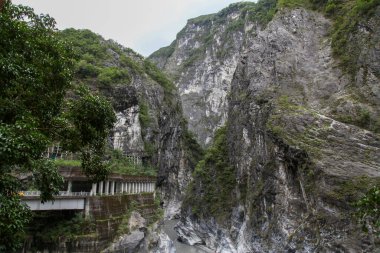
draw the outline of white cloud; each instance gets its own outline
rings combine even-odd
[[[175,38],[176,33],[180,31],[186,23],[186,20],[201,15],[216,12],[234,2],[239,2],[239,0],[109,0],[107,1],[101,0],[13,0],[13,4],[21,4],[33,7],[37,13],[47,13],[56,19],[59,29],[72,27],[80,29],[86,28],[100,34],[108,39],[112,38],[116,41],[146,56],[163,46],[169,45]]]

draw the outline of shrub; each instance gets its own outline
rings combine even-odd
[[[84,60],[80,60],[76,65],[76,75],[80,78],[97,77],[99,73],[99,69],[95,66],[92,64],[91,64]]]
[[[367,192],[360,200],[355,203],[356,209],[357,207],[356,214],[357,218],[358,216],[359,221],[362,225],[363,231],[369,232],[369,227],[373,230],[370,232],[378,235],[376,236],[380,236],[380,186],[375,186]]]
[[[139,120],[142,128],[144,128],[144,129],[148,127],[150,122],[149,110],[148,105],[144,102],[140,102],[139,105]]]
[[[122,67],[128,67],[133,71],[136,73],[141,74],[144,72],[141,66],[135,61],[129,57],[125,56],[126,55],[121,55],[120,58],[120,63]]]
[[[100,70],[100,73],[98,77],[99,82],[105,85],[109,85],[117,83],[117,82],[130,83],[131,79],[127,70],[118,68],[116,67],[107,67]]]
[[[236,185],[235,169],[229,164],[227,137],[227,127],[222,127],[216,131],[213,145],[209,148],[201,161],[197,165],[194,172],[194,180],[190,186],[185,198],[184,206],[191,206],[193,210],[197,211],[196,215],[207,217],[212,216],[217,218],[220,222],[224,222],[230,212],[235,200],[236,200],[233,195],[233,191]]]
[[[175,88],[174,84],[166,77],[166,75],[161,72],[153,63],[148,60],[145,60],[144,63],[144,67],[147,74],[154,80],[163,87],[166,94],[171,94],[172,92]]]

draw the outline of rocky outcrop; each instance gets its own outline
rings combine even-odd
[[[130,232],[121,236],[116,240],[105,250],[102,252],[125,252],[148,253],[174,253],[176,252],[173,241],[172,242],[166,233],[162,230],[162,226],[157,222],[147,227],[146,221],[137,211],[133,211],[129,219],[128,224],[128,229]]]
[[[157,253],[174,253],[176,252],[173,241],[171,241],[167,234],[165,234],[161,229],[157,234],[157,246],[153,248],[150,252]]]
[[[103,252],[138,252],[139,249],[143,241],[145,236],[144,232],[136,230],[135,230],[130,233],[119,238],[117,242],[112,243],[110,247],[109,247]]]
[[[250,19],[249,9],[253,3],[240,3],[232,5],[216,14],[207,15],[188,20],[187,24],[177,36],[177,39],[168,47],[159,50],[148,57],[162,69],[173,77],[178,88],[184,110],[184,114],[188,122],[190,130],[195,133],[198,141],[204,146],[211,144],[214,133],[217,128],[225,124],[227,117],[228,106],[227,95],[230,91],[231,81],[238,62],[239,56],[247,34],[252,33],[258,27]]]
[[[129,233],[122,235],[113,242],[108,248],[103,251],[106,252],[138,252],[140,248],[142,248],[143,243],[145,236],[145,232],[147,228],[146,220],[136,211],[132,211],[128,221],[128,229]]]
[[[158,172],[157,186],[161,193],[167,215],[169,217],[179,212],[181,202],[182,194],[189,181],[192,168],[191,162],[192,150],[187,149],[187,137],[186,139],[187,128],[184,123],[180,101],[175,87],[171,85],[170,81],[152,65],[143,59],[130,56],[135,62],[135,69],[127,69],[132,73],[131,83],[127,86],[124,84],[117,85],[106,91],[102,90],[104,94],[110,93],[109,97],[113,102],[116,109],[118,120],[117,124],[114,130],[113,141],[114,148],[121,148],[125,154],[140,157],[143,161],[151,166],[156,167]],[[135,94],[134,98],[129,96],[130,93]],[[128,93],[123,96],[123,92]]]
[[[217,252],[371,252],[379,246],[379,241],[374,240],[373,235],[362,233],[352,214],[352,203],[372,186],[380,184],[380,139],[378,134],[367,129],[368,124],[359,123],[366,118],[376,119],[380,113],[378,103],[373,101],[380,82],[375,64],[361,62],[356,73],[344,73],[339,66],[339,60],[332,56],[330,34],[331,22],[319,13],[300,8],[291,10],[287,9],[280,10],[266,28],[258,32],[240,59],[232,81],[229,99],[228,120],[224,140],[227,144],[228,161],[236,177],[231,193],[225,194],[226,185],[207,186],[215,182],[228,171],[208,163],[211,158],[206,155],[204,162],[208,172],[197,170],[183,210],[182,222],[177,229],[183,241],[193,244],[205,244]],[[380,54],[375,45],[367,42],[368,47],[361,48],[361,55],[372,55],[366,59],[376,59]],[[367,22],[372,25],[370,40],[377,40],[379,33],[379,20],[377,15]],[[225,199],[228,206],[219,210],[204,199]],[[345,111],[358,118],[349,121],[358,125],[349,124],[340,116]],[[364,65],[371,82],[360,82],[364,70]],[[366,108],[370,116],[361,118],[358,108]],[[209,154],[217,154],[219,146],[213,146]],[[362,99],[355,99],[359,93]]]

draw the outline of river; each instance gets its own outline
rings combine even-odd
[[[182,243],[177,240],[177,234],[174,228],[178,221],[179,220],[168,220],[170,221],[165,221],[164,224],[163,228],[165,232],[173,242],[177,253],[209,253],[213,251],[207,251],[198,247],[199,246],[192,246]]]

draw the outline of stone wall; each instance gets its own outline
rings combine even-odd
[[[95,232],[87,235],[78,235],[75,240],[69,240],[65,238],[61,238],[55,245],[51,245],[42,252],[76,253],[99,252],[107,247],[118,235],[118,230],[121,223],[126,216],[133,210],[137,210],[143,217],[149,221],[157,211],[157,208],[154,202],[154,193],[145,193],[141,194],[108,196],[91,196],[86,199],[89,207],[87,214],[95,225]],[[34,252],[30,249],[33,245],[33,238],[31,237],[25,246],[22,252]]]

